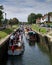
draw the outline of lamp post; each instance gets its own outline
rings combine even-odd
[[[4,14],[4,19],[1,21],[3,21],[3,25],[6,29],[7,22],[7,18],[6,17],[7,13],[3,12]]]
[[[6,12],[5,14],[5,20],[6,18]]]
[[[6,20],[6,13],[4,12],[3,11],[4,15],[4,19]]]

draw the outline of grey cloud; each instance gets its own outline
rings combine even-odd
[[[52,2],[52,0],[46,0],[46,2]]]
[[[51,3],[44,2],[42,3],[42,2],[40,2],[41,0],[38,1],[38,0],[5,0],[4,3],[2,3],[4,5],[4,11],[7,12],[7,18],[13,18],[13,17],[16,17],[19,18],[20,21],[27,21],[27,18],[29,14],[33,12],[35,13],[41,13],[44,14],[44,13],[47,13],[47,12],[52,11],[51,7],[52,8],[52,4]],[[50,0],[50,1],[52,1]],[[46,1],[46,0],[45,1]],[[48,1],[48,0],[47,0]]]

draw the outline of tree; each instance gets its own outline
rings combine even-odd
[[[2,25],[3,14],[2,9],[3,11],[3,6],[0,6],[0,25]]]
[[[48,12],[49,15],[52,15],[52,12]]]
[[[36,14],[32,13],[28,16],[28,23],[32,24],[30,23],[36,23]]]
[[[39,12],[36,16],[36,20],[37,18],[41,18],[42,16],[41,12],[40,14]]]
[[[50,16],[52,16],[52,12],[48,12],[48,22],[50,22]]]
[[[19,22],[20,21],[16,18],[13,18],[13,22],[14,24],[18,24]]]
[[[16,18],[11,19],[9,20],[9,24],[13,25],[14,24],[18,24],[19,22],[20,21]]]
[[[3,10],[4,9],[2,5],[0,6],[0,10]]]

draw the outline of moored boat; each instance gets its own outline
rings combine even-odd
[[[21,55],[23,53],[24,49],[24,45],[21,37],[23,37],[21,35],[17,36],[19,35],[14,35],[13,37],[13,34],[10,38],[9,42],[8,51],[8,55]],[[19,37],[20,38],[15,38],[17,37]],[[16,36],[16,37],[15,37],[15,36]]]
[[[24,52],[24,47],[19,41],[18,44],[12,45],[9,46],[8,51],[8,55],[18,55],[22,54],[23,50]]]
[[[29,31],[26,38],[30,41],[36,41],[36,33],[33,31]]]

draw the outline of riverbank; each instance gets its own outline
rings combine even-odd
[[[51,39],[52,35],[52,29],[44,27],[41,27],[37,24],[32,24],[31,26],[32,30],[33,30],[40,34],[44,36],[49,36]]]
[[[14,30],[14,29],[18,28],[18,25],[13,25],[11,28],[10,26],[5,29],[1,30],[0,33],[0,40],[1,40],[7,36],[7,35],[11,34]]]
[[[39,27],[39,26],[35,24],[34,23],[31,27],[33,31],[35,31],[37,33],[38,39],[36,40],[39,40],[40,44],[44,45],[52,54],[52,36],[49,34],[52,33],[51,29],[48,33],[46,30],[46,28],[44,29]],[[41,30],[42,30],[42,31],[41,32]]]
[[[32,24],[31,28],[36,31],[42,34],[46,34],[47,33],[47,29],[43,27],[41,27],[37,24]]]

